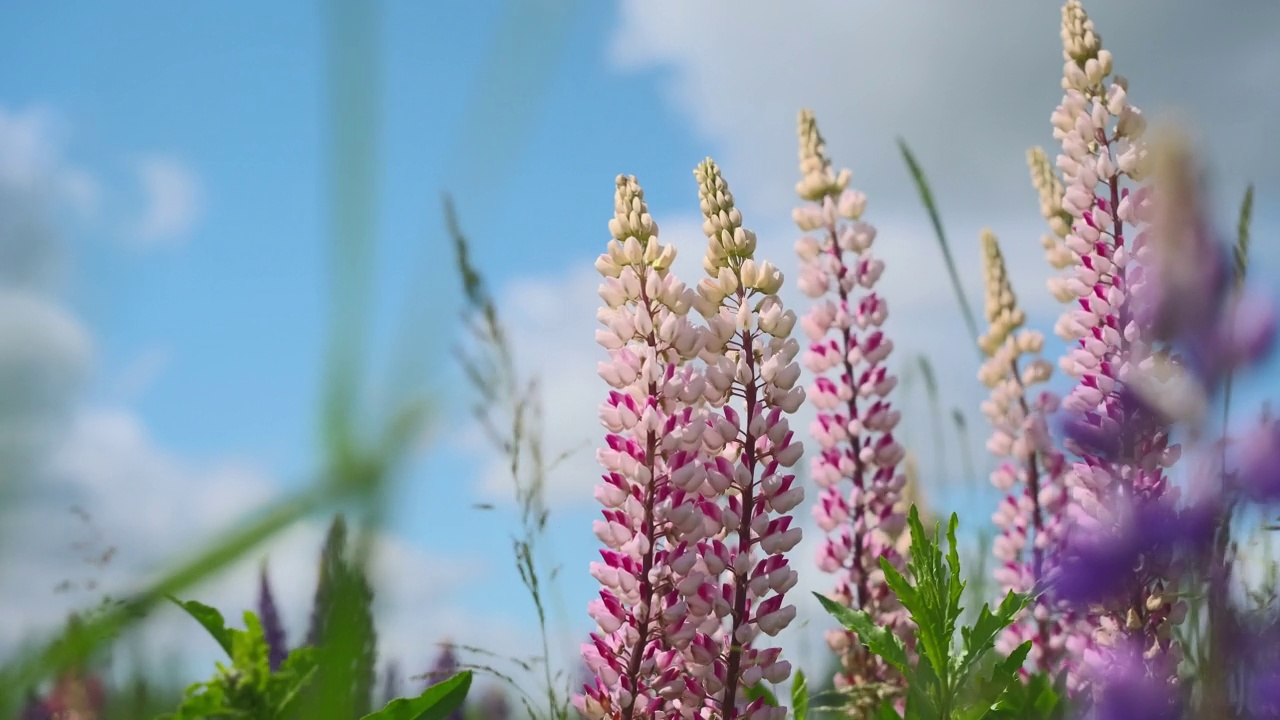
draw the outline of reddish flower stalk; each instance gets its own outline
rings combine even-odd
[[[796,244],[802,265],[799,289],[817,301],[801,323],[811,344],[804,356],[805,366],[817,376],[810,395],[819,412],[810,430],[821,450],[812,460],[812,476],[822,490],[814,510],[819,527],[829,534],[819,549],[818,567],[838,576],[831,598],[866,611],[882,625],[905,632],[909,620],[886,585],[878,562],[882,557],[902,566],[903,559],[893,544],[906,522],[900,499],[906,476],[897,469],[905,454],[892,435],[900,416],[887,399],[897,381],[884,364],[894,345],[881,329],[888,313],[887,303],[873,290],[884,264],[869,251],[876,234],[875,228],[860,220],[867,200],[862,193],[849,189],[849,170],[834,173],[812,113],[805,109],[799,116],[800,156],[803,177],[796,191],[807,203],[792,213],[798,226],[808,234]],[[841,656],[842,669],[835,679],[838,688],[902,682],[887,664],[867,651],[850,632],[836,629],[827,636],[830,647]]]

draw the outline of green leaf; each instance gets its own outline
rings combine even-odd
[[[182,601],[171,595],[165,597],[175,604],[200,623],[222,648],[229,658],[233,657],[233,647],[232,632],[226,625],[225,620],[219,611],[212,607],[193,600],[189,601]]]
[[[778,707],[777,697],[763,681],[747,688],[746,695],[751,702],[758,698],[764,698],[766,705],[772,707]]]
[[[797,669],[793,678],[791,693],[793,712],[795,720],[806,720],[807,716],[809,701],[809,696],[806,677],[801,669]]]
[[[961,610],[960,606],[963,584],[959,578],[959,561],[954,539],[959,517],[952,514],[947,535],[953,547],[945,559],[938,543],[938,529],[936,525],[933,533],[926,532],[920,519],[918,509],[913,505],[907,518],[912,540],[909,568],[914,580],[914,586],[882,557],[881,564],[887,583],[910,614],[917,628],[917,637],[922,669],[927,664],[936,675],[939,691],[935,699],[938,706],[947,707],[950,690],[954,687],[949,674],[951,666],[950,649]]]
[[[281,666],[272,676],[273,683],[270,693],[271,704],[278,717],[289,717],[292,711],[303,696],[303,692],[308,686],[318,670],[317,649],[312,647],[304,646],[295,649],[287,656]]]
[[[886,629],[875,624],[865,611],[850,609],[816,592],[814,594],[826,610],[840,622],[843,626],[857,635],[859,640],[873,653],[882,658],[900,672],[907,674],[907,658],[904,644],[901,639]]]
[[[1000,660],[993,669],[991,677],[979,683],[979,695],[976,701],[962,716],[961,720],[980,720],[990,717],[992,713],[1000,708],[1000,703],[1010,687],[1018,682],[1018,672],[1026,662],[1026,658],[1033,643],[1029,640],[1020,645],[1008,656]]]
[[[365,716],[361,720],[440,720],[461,706],[465,700],[470,687],[472,676],[471,671],[463,671],[451,678],[432,686],[415,698],[399,698],[392,701],[381,710]]]
[[[988,605],[984,604],[972,628],[962,628],[962,633],[964,653],[957,666],[958,679],[963,682],[971,668],[988,652],[993,649],[995,641],[1000,632],[1011,625],[1017,616],[1029,603],[1029,596],[1009,591],[994,615],[990,610]]]
[[[902,720],[902,716],[896,711],[892,700],[884,700],[878,709],[874,720]]]

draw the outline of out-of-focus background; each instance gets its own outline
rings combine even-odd
[[[367,4],[376,42],[365,100],[373,105],[376,256],[375,357],[393,352],[408,296],[427,302],[412,331],[422,335],[432,418],[410,466],[396,478],[374,568],[380,653],[411,674],[426,672],[444,640],[507,654],[531,654],[539,641],[533,606],[521,588],[510,546],[520,520],[504,459],[488,444],[470,412],[475,399],[455,361],[463,299],[439,196],[447,191],[509,330],[520,372],[540,382],[546,451],[570,455],[548,475],[549,533],[540,552],[557,571],[548,591],[554,658],[567,669],[592,626],[584,607],[597,590],[585,567],[595,556],[597,405],[605,391],[596,374],[594,258],[604,249],[616,173],[637,175],[665,239],[680,248],[677,273],[694,283],[703,246],[692,167],[708,154],[719,160],[763,256],[795,276],[796,111],[813,108],[837,166],[850,168],[878,231],[904,417],[904,441],[918,458],[924,503],[937,512],[958,511],[969,534],[987,525],[998,496],[989,486],[977,360],[931,229],[894,140],[904,136],[929,175],[971,304],[981,311],[978,230],[989,225],[1000,236],[1029,322],[1049,334],[1060,308],[1044,288],[1043,223],[1024,159],[1027,147],[1053,144],[1048,117],[1062,97],[1059,3],[826,1],[689,3],[672,0],[476,0],[453,4],[395,1]],[[344,42],[319,1],[11,3],[0,11],[0,452],[4,507],[0,533],[0,658],[59,629],[68,613],[129,589],[316,471],[329,297],[329,118],[344,111],[327,102],[332,48]],[[1153,121],[1176,120],[1194,132],[1211,175],[1218,225],[1229,232],[1246,183],[1255,183],[1253,277],[1279,270],[1280,188],[1280,3],[1243,0],[1220,6],[1191,0],[1097,0],[1086,4],[1136,103]],[[317,515],[189,594],[234,615],[254,603],[263,558],[292,643],[305,633],[327,515]],[[190,619],[167,609],[121,640],[105,672],[123,676],[140,669],[184,682],[208,675],[219,649]],[[792,661],[815,670],[827,664],[819,607],[797,591],[803,625],[787,632]],[[1276,387],[1246,376],[1237,387],[1236,412],[1253,416]],[[802,591],[825,589],[829,580],[812,566],[816,531],[796,551]],[[782,297],[803,311],[803,297],[789,284]],[[953,409],[967,417],[968,437],[956,432]]]

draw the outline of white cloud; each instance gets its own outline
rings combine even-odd
[[[144,209],[131,233],[138,246],[154,247],[182,242],[188,235],[204,210],[204,194],[199,178],[192,169],[175,158],[153,155],[138,161],[136,169],[144,200]]]
[[[114,381],[115,391],[122,401],[129,402],[135,400],[149,389],[169,365],[172,358],[172,350],[167,345],[154,344],[146,347],[136,354],[119,373]]]
[[[907,176],[893,143],[900,133],[912,143],[934,182],[944,206],[974,208],[992,217],[1036,207],[1023,160],[1026,147],[1052,142],[1048,117],[1061,97],[1060,3],[1011,5],[987,0],[962,4],[858,3],[818,0],[777,3],[753,0],[733,4],[732,11],[714,4],[656,0],[625,0],[611,49],[615,64],[628,71],[660,67],[669,100],[717,150],[750,206],[772,214],[787,208],[796,168],[794,140],[795,114],[802,107],[813,107],[836,157],[853,167],[856,184],[893,210],[916,207]],[[1277,181],[1277,151],[1256,141],[1280,120],[1280,98],[1270,91],[1270,80],[1280,71],[1280,5],[1247,2],[1228,14],[1194,1],[1143,0],[1123,3],[1087,2],[1104,43],[1116,57],[1117,71],[1132,80],[1130,98],[1150,113],[1180,108],[1207,135],[1214,169],[1231,178],[1247,178],[1269,186]]]
[[[91,358],[91,341],[78,320],[55,303],[27,292],[0,289],[0,463],[4,476],[0,481],[0,492],[10,491],[24,482],[32,462],[44,452],[64,428],[66,415],[88,372]]]
[[[0,627],[0,648],[14,648],[18,642],[54,631],[70,612],[90,605],[103,594],[120,597],[277,497],[277,485],[253,463],[228,458],[194,463],[159,448],[135,414],[117,407],[80,410],[66,439],[51,452],[42,483],[28,494],[20,512],[3,516],[6,532],[23,539],[23,552],[6,554],[0,570],[8,589],[0,601],[0,615],[23,618],[23,624]],[[457,593],[486,573],[485,559],[460,553],[438,556],[388,534],[375,537],[371,579],[375,588],[375,609],[381,658],[400,658],[413,673],[428,665],[435,653],[434,644],[447,636],[460,643],[496,649],[508,647],[512,637],[531,642],[533,635],[509,618],[486,616],[470,611]],[[316,580],[317,560],[327,522],[321,517],[292,527],[242,561],[182,594],[219,608],[238,626],[241,611],[255,607],[259,561],[268,559],[274,593],[292,643],[300,642],[306,632]],[[176,610],[163,608],[132,636],[152,658],[179,651],[188,674],[208,672],[219,651],[195,623]],[[91,518],[87,523],[70,509],[83,508]],[[97,563],[110,548],[110,562]],[[70,590],[54,591],[67,580]]]

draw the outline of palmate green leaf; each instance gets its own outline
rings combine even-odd
[[[888,630],[875,624],[865,611],[850,609],[816,592],[814,594],[829,614],[836,618],[845,628],[855,633],[859,639],[870,651],[883,659],[904,675],[908,674],[908,665],[905,647],[901,639]]]
[[[994,717],[1001,707],[1001,703],[1009,688],[1018,683],[1018,672],[1024,665],[1032,644],[1029,640],[1019,646],[1009,655],[1001,660],[994,666],[990,677],[980,679],[976,685],[976,692],[966,705],[955,714],[956,720],[984,720]]]
[[[217,609],[194,600],[188,601],[182,601],[172,595],[164,596],[184,611],[203,626],[224,651],[229,659],[234,656],[232,640],[232,632],[226,625],[224,617]]]
[[[1065,671],[1055,680],[1045,673],[1034,673],[1026,683],[1012,683],[998,702],[996,708],[989,716],[990,720],[1065,720],[1069,707],[1067,700],[1066,677]]]
[[[809,696],[806,676],[802,670],[797,668],[792,682],[791,695],[793,713],[795,720],[806,720],[808,711],[809,701]]]
[[[277,717],[288,718],[303,696],[303,692],[317,673],[318,665],[316,648],[304,646],[292,651],[273,675],[268,694],[269,705],[274,709]]]
[[[361,720],[441,720],[462,705],[470,688],[472,677],[471,671],[463,671],[451,678],[429,688],[416,698],[399,698],[392,701],[381,710],[364,716]]]
[[[956,675],[960,682],[964,681],[973,667],[992,649],[999,633],[1012,624],[1017,616],[1030,602],[1030,596],[1009,591],[995,613],[991,612],[988,605],[984,604],[973,627],[962,628],[963,654],[959,659],[956,669]]]

